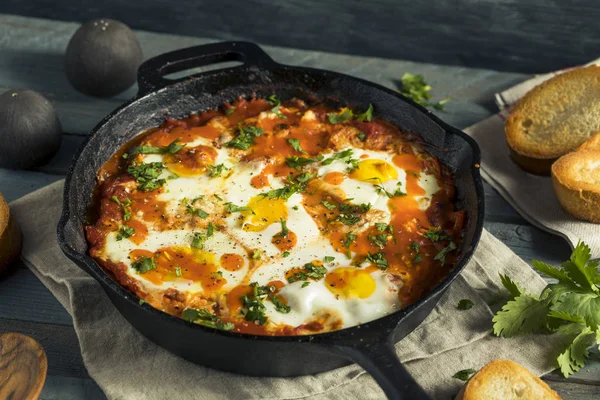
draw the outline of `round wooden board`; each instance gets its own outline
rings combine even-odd
[[[38,399],[44,384],[47,372],[47,357],[41,345],[33,339],[27,336],[17,333],[4,333],[0,335],[0,399],[23,400],[34,400]]]

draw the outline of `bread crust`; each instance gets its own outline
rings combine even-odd
[[[10,268],[8,267],[16,266],[15,260],[19,257],[22,245],[22,239],[21,232],[10,212],[8,205],[0,193],[0,277],[8,273]]]
[[[562,398],[543,381],[522,366],[510,360],[501,360],[497,359],[490,362],[469,379],[454,400],[482,400],[497,399],[510,400],[514,399],[527,400],[536,400],[540,399],[549,400],[559,400]]]
[[[568,126],[556,124],[555,130],[550,137],[545,137],[541,141],[534,131],[541,130],[530,128],[552,123],[552,118],[546,121],[545,117],[562,112],[568,103],[581,103],[579,99],[581,88],[592,88],[597,87],[600,93],[600,67],[594,65],[586,68],[581,68],[555,76],[532,89],[518,101],[505,122],[505,132],[508,145],[511,150],[511,158],[526,171],[538,174],[549,175],[552,162],[567,153],[575,150],[587,138],[596,132],[590,128],[590,132],[578,131],[575,136]],[[577,143],[579,136],[581,140]]]
[[[586,150],[579,151],[568,154],[560,158],[552,167],[552,180],[554,189],[557,197],[562,207],[570,214],[580,219],[595,223],[600,223],[600,183],[589,176],[583,175],[581,171],[582,167],[585,163],[600,164],[600,148],[596,150],[589,150],[594,146],[588,145]],[[600,175],[600,165],[598,168]]]

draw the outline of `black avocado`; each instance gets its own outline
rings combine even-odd
[[[85,94],[100,97],[106,97],[115,95],[129,88],[136,80],[137,70],[143,59],[142,51],[136,36],[128,26],[118,21],[107,19],[100,19],[87,22],[78,29],[69,41],[65,58],[65,71],[68,79],[74,88]]]
[[[7,91],[0,96],[0,167],[20,169],[30,168],[44,163],[59,149],[62,135],[62,128],[52,104],[42,95],[33,91],[21,89]]]

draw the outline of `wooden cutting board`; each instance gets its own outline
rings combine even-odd
[[[0,335],[0,399],[23,400],[34,400],[38,399],[44,384],[47,372],[47,357],[41,345],[33,339],[27,336],[17,333],[4,333]]]

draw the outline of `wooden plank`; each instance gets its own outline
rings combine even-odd
[[[28,171],[22,171],[8,170],[0,168],[0,191],[5,199],[9,202],[36,190],[64,177],[62,175],[52,175],[43,173]]]
[[[106,397],[98,385],[91,379],[72,378],[60,376],[48,376],[40,397],[39,400],[79,400],[83,399],[88,400],[105,400]]]
[[[291,0],[284,2],[261,0],[211,2],[207,0],[180,0],[176,8],[167,0],[156,0],[152,2],[109,0],[99,2],[92,0],[71,0],[58,3],[49,0],[3,1],[0,12],[73,21],[83,21],[94,18],[110,17],[121,20],[138,29],[223,39],[245,39],[274,45],[373,56],[409,59],[434,63],[473,66],[503,70],[538,72],[584,63],[595,54],[600,43],[600,28],[596,22],[600,17],[600,5],[593,0],[580,1],[575,8],[570,3],[559,0],[532,0],[525,2],[482,0],[439,1],[375,0],[368,2],[340,0]],[[586,41],[580,40],[584,34]]]
[[[0,333],[7,332],[18,332],[29,336],[35,339],[43,346],[48,358],[48,374],[53,375],[80,378],[89,378],[81,357],[78,340],[73,327],[64,325],[46,324],[9,319],[0,316]]]
[[[546,381],[550,387],[558,393],[565,400],[575,399],[580,400],[597,400],[600,395],[600,386],[576,383],[574,382],[566,382]]]

